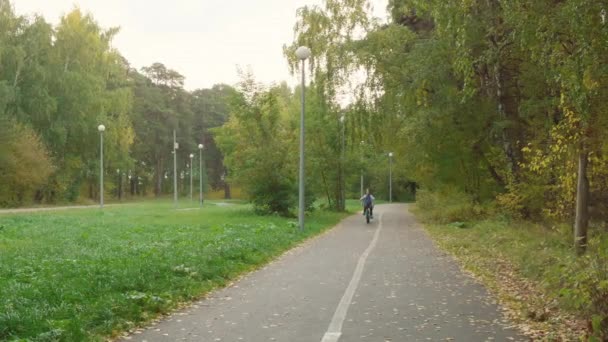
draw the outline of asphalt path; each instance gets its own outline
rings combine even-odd
[[[26,213],[39,212],[54,211],[58,211],[78,209],[85,209],[100,208],[99,204],[94,205],[80,205],[68,206],[46,207],[20,208],[12,209],[0,209],[0,215],[5,214],[13,214]],[[119,205],[123,204],[104,204],[104,207],[110,207]]]
[[[437,249],[404,204],[390,204],[375,207],[375,219],[367,225],[362,215],[353,215],[328,232],[288,252],[262,269],[247,275],[227,288],[213,292],[207,297],[153,325],[124,337],[121,341],[286,341],[290,342],[403,341],[528,341],[504,319],[496,302],[476,281],[461,271],[452,258]]]

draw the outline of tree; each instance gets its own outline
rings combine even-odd
[[[26,202],[27,198],[32,196],[35,190],[40,186],[45,183],[53,168],[50,158],[46,149],[34,131],[7,118],[4,114],[0,113],[0,176],[3,180],[0,186],[0,206],[17,206],[22,205]]]
[[[277,87],[267,90],[257,85],[252,77],[246,77],[241,84],[241,91],[243,96],[234,100],[230,118],[226,124],[220,128],[214,130],[216,141],[220,149],[225,156],[224,162],[231,172],[231,178],[237,183],[244,187],[254,205],[257,212],[264,213],[275,213],[286,216],[295,205],[296,201],[295,163],[296,159],[291,152],[295,145],[295,135],[288,125],[285,99],[281,95],[281,88]]]
[[[327,0],[322,7],[315,6],[311,7],[306,6],[298,10],[298,21],[294,29],[296,37],[292,45],[284,47],[284,53],[289,62],[292,72],[298,69],[298,60],[294,54],[298,46],[305,45],[311,48],[313,53],[310,59],[310,69],[314,84],[316,107],[308,112],[316,114],[316,120],[306,125],[313,125],[312,132],[321,134],[318,138],[327,144],[312,154],[323,158],[316,164],[322,166],[332,165],[341,153],[341,132],[339,120],[343,113],[338,102],[337,91],[348,82],[348,75],[351,70],[353,54],[348,46],[356,37],[358,31],[365,30],[369,26],[368,14],[371,10],[368,2],[364,0],[349,1],[337,0]],[[346,166],[343,161],[338,163],[335,174],[330,175],[323,171],[319,175],[325,185],[329,203],[335,210],[345,210],[345,205],[343,195],[345,190],[344,173]]]
[[[199,89],[192,92],[192,100],[193,122],[195,141],[204,144],[205,148],[203,153],[206,165],[208,169],[208,178],[213,188],[220,188],[223,184],[222,177],[225,171],[225,167],[223,164],[223,156],[214,139],[210,130],[214,128],[222,126],[228,119],[230,111],[230,103],[239,97],[237,90],[230,86],[222,84],[218,84],[209,89]]]
[[[181,130],[180,127],[187,127],[185,109],[183,102],[189,102],[188,96],[183,88],[184,77],[175,71],[167,68],[162,64],[156,63],[151,66],[142,68],[143,74],[132,71],[135,84],[135,116],[134,125],[137,137],[134,153],[135,159],[139,161],[139,165],[134,165],[134,175],[137,167],[138,173],[142,174],[146,172],[148,167],[152,168],[154,189],[154,193],[157,197],[163,193],[163,180],[168,173],[173,173],[171,154],[173,141],[173,130],[177,130],[180,144],[180,160],[188,160],[183,157],[191,153],[188,148],[192,149],[189,135]]]
[[[602,43],[608,36],[606,29],[606,4],[595,1],[583,1],[564,3],[557,3],[550,1],[540,1],[530,5],[518,0],[505,7],[515,25],[520,43],[530,49],[533,60],[543,65],[545,82],[552,88],[554,101],[551,110],[553,128],[548,135],[552,146],[551,150],[538,149],[542,158],[537,158],[535,167],[538,171],[552,159],[551,153],[565,156],[567,165],[578,165],[575,171],[565,169],[566,174],[556,174],[557,182],[568,185],[562,187],[566,203],[575,203],[575,222],[574,227],[575,245],[579,253],[584,252],[587,242],[588,210],[592,190],[589,177],[605,179],[605,169],[600,166],[605,165],[605,136],[608,131],[606,116],[607,107],[604,102],[607,86],[606,53],[608,48]],[[535,27],[529,24],[531,18],[541,24]],[[576,190],[574,190],[574,177],[567,175],[576,173]],[[597,166],[590,174],[589,164]],[[597,182],[594,190],[599,190]]]

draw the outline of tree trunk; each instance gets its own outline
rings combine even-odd
[[[123,186],[122,177],[122,173],[119,173],[118,178],[118,197],[119,201],[122,201]]]
[[[228,169],[226,168],[224,168],[224,172],[222,180],[223,181],[224,191],[224,198],[227,199],[231,199],[231,191],[230,186],[227,181],[228,175]]]
[[[414,203],[416,201],[417,187],[417,183],[415,182],[411,182],[410,185],[410,190],[413,196]]]
[[[231,192],[230,185],[226,182],[224,182],[224,194],[225,192],[224,198],[227,199],[231,199]]]
[[[162,193],[162,182],[164,178],[163,161],[161,158],[157,158],[157,160],[155,168],[155,176],[156,174],[155,181],[156,179],[155,184],[154,192],[156,197],[160,196]]]
[[[521,62],[513,58],[508,46],[512,44],[509,37],[510,35],[509,30],[505,27],[504,20],[501,16],[502,8],[500,0],[487,0],[486,2],[489,12],[487,14],[493,16],[493,24],[494,28],[493,32],[489,37],[491,47],[496,54],[496,60],[491,67],[493,67],[493,74],[497,104],[497,111],[499,116],[506,126],[502,128],[502,134],[501,139],[503,151],[508,161],[508,168],[512,175],[515,183],[518,183],[520,179],[520,163],[523,159],[520,145],[524,140],[519,114],[520,91],[518,82]]]
[[[587,176],[588,156],[588,152],[583,148],[579,154],[578,178],[576,200],[576,213],[574,229],[575,241],[575,246],[577,254],[582,254],[586,251],[587,243],[587,232],[589,217],[588,213],[589,191],[589,182]]]
[[[42,202],[44,198],[44,192],[42,190],[38,189],[35,193],[35,203],[39,203],[38,204],[42,203]]]
[[[332,201],[329,188],[327,183],[326,176],[324,170],[321,170],[321,176],[324,186],[325,193],[327,197],[328,202],[328,206],[331,207],[332,205]]]
[[[337,211],[344,211],[345,207],[344,202],[344,187],[342,163],[340,163],[339,168],[338,180],[338,184],[336,196],[337,197],[336,208]]]
[[[338,176],[338,183],[337,183],[335,188],[334,189],[333,195],[335,199],[335,206],[332,210],[339,211],[341,210],[341,183],[339,175]]]
[[[508,121],[508,127],[503,128],[502,135],[503,150],[507,158],[509,169],[513,176],[515,181],[519,182],[519,163],[521,160],[521,153],[517,144],[522,139],[518,138],[521,134],[518,124],[517,103],[511,99],[509,94],[507,94],[506,83],[508,83],[506,72],[498,61],[494,69],[496,86],[497,110],[502,120]]]
[[[23,63],[19,63],[15,76],[13,84],[13,88],[16,88],[19,82],[19,80],[21,73]]]
[[[474,154],[486,167],[489,173],[497,184],[502,188],[506,187],[506,184],[503,178],[499,174],[496,169],[488,159],[480,146],[481,142],[479,142],[474,144],[472,149]]]

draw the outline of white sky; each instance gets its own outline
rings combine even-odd
[[[77,6],[89,13],[105,28],[119,26],[121,30],[113,45],[138,69],[156,62],[160,62],[186,76],[186,89],[207,88],[218,83],[236,84],[239,80],[236,67],[251,68],[257,81],[267,84],[284,80],[293,85],[297,83],[297,79],[289,74],[287,64],[282,51],[283,45],[292,43],[297,9],[306,5],[323,4],[321,0],[104,0],[12,0],[16,12],[21,15],[42,14],[48,21],[56,24],[61,16]],[[371,0],[376,16],[385,17],[388,0]]]

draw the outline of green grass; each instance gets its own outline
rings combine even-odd
[[[302,233],[297,228],[296,219],[255,216],[248,205],[215,206],[208,202],[202,210],[175,210],[170,201],[107,207],[102,211],[96,209],[84,209],[9,215],[0,215],[0,340],[63,341],[103,340],[177,307],[182,303],[198,298],[211,289],[223,285],[240,274],[267,262],[295,244],[336,224],[345,214],[318,211],[307,217],[306,230]],[[183,200],[179,207],[197,206]]]
[[[494,259],[508,260],[514,265],[518,265],[518,271],[524,276],[533,280],[542,281],[549,267],[559,264],[561,260],[567,260],[572,254],[571,243],[561,233],[549,230],[536,225],[523,223],[511,225],[506,222],[497,220],[485,220],[481,221],[460,222],[442,225],[431,224],[427,225],[427,230],[440,242],[442,246],[464,258],[476,259],[480,256],[485,256],[481,261],[492,265]],[[491,272],[492,268],[488,266],[487,270]]]

